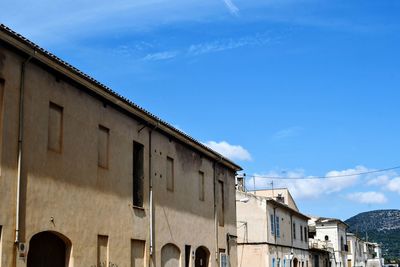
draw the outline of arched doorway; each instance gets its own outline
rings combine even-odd
[[[209,254],[210,256],[209,250],[205,247],[201,246],[196,249],[195,256],[195,267],[208,267],[209,259]]]
[[[68,263],[67,260],[67,253],[69,249],[70,244],[58,235],[49,231],[41,232],[37,234],[32,237],[29,244],[29,248],[27,260],[27,267],[66,267]]]
[[[293,260],[293,267],[298,267],[298,260],[299,259],[295,258]]]
[[[164,267],[179,267],[180,265],[180,249],[175,245],[170,243],[165,245],[164,245],[161,251],[161,266]]]

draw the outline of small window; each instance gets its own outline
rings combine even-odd
[[[276,216],[276,236],[279,237],[280,237],[280,223],[279,218],[280,217]]]
[[[325,235],[325,241],[329,241],[329,236],[327,235]]]
[[[109,129],[101,125],[99,125],[98,130],[98,166],[106,169],[108,168],[109,146]]]
[[[144,174],[144,147],[141,143],[133,142],[133,205],[137,207],[143,207],[143,194]]]
[[[224,184],[222,181],[218,181],[218,214],[219,226],[224,226],[224,211],[225,207],[224,202]]]
[[[225,253],[220,253],[220,267],[229,267],[229,263],[227,254]]]
[[[191,250],[191,246],[189,245],[185,245],[185,267],[189,267],[190,266]]]
[[[174,190],[174,161],[172,158],[168,157],[167,158],[167,168],[166,172],[167,172],[166,178],[167,180],[167,190],[173,192]]]
[[[270,215],[270,219],[271,233],[272,234],[274,235],[275,233],[275,229],[274,225],[275,225],[274,217],[271,213]]]
[[[199,186],[198,184],[199,192],[199,199],[200,201],[204,201],[205,199],[204,181],[204,173],[200,171],[199,174]]]
[[[139,240],[131,240],[131,267],[144,267],[145,265],[145,241]]]
[[[293,223],[293,239],[296,239],[296,225],[297,224]]]
[[[304,241],[307,242],[308,238],[308,227],[304,226]]]
[[[61,153],[62,149],[63,126],[63,108],[51,102],[49,104],[48,131],[48,149],[55,152]]]
[[[109,244],[108,243],[108,236],[100,235],[98,235],[97,252],[97,266],[108,266],[109,264],[109,257],[108,252],[109,254],[108,248]]]
[[[341,239],[341,244],[340,242],[341,246],[341,250],[344,251],[345,251],[344,243],[344,239],[342,235],[340,241]]]
[[[300,224],[300,240],[303,241],[303,228]]]

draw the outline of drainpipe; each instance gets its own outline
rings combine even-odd
[[[215,237],[215,259],[218,264],[219,256],[219,251],[218,232],[218,222],[217,203],[217,178],[216,167],[218,163],[222,161],[222,159],[221,157],[218,161],[214,161],[213,164],[213,180],[214,188],[213,192],[214,198],[214,217]]]
[[[217,210],[217,206],[216,202],[217,198],[216,189],[216,163],[214,160],[213,165],[213,182],[214,188],[213,192],[214,202],[214,219],[215,237],[215,259],[217,263],[218,261],[218,251],[219,253],[218,244],[218,227]]]
[[[24,92],[25,76],[25,72],[26,66],[30,60],[31,60],[32,56],[30,56],[22,63],[20,77],[19,100],[19,113],[18,145],[17,171],[17,181],[16,204],[16,211],[15,234],[15,243],[19,245],[20,239],[20,234],[19,236],[20,228],[20,200],[21,182],[22,162],[23,150],[22,145],[23,139],[23,135],[24,105],[23,107],[24,101]],[[36,52],[34,50],[34,55]]]
[[[149,129],[149,180],[149,209],[149,218],[150,238],[150,249],[149,247],[150,252],[149,253],[151,258],[153,256],[153,252],[154,244],[153,245],[154,240],[153,229],[154,228],[153,223],[153,194],[153,189],[152,168],[152,132],[158,127],[159,123],[157,120],[157,124],[151,129]],[[149,260],[149,266],[151,267],[151,264]]]

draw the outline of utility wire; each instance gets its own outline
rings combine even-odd
[[[245,178],[258,178],[263,179],[284,180],[302,180],[323,179],[329,179],[340,178],[364,175],[376,173],[385,172],[393,170],[400,169],[400,166],[397,166],[388,168],[369,171],[361,172],[350,174],[337,175],[321,176],[316,176],[298,177],[294,177],[274,176],[252,175],[244,175]]]

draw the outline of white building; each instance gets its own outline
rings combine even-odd
[[[365,267],[366,265],[367,260],[367,256],[365,252],[365,246],[364,241],[356,236],[355,234],[351,233],[347,233],[347,238],[348,252],[347,257],[348,267]]]
[[[310,235],[311,241],[310,239],[310,243],[314,244],[318,248],[326,249],[330,251],[332,255],[330,261],[330,267],[345,267],[347,264],[347,253],[348,249],[347,245],[346,232],[348,225],[342,221],[338,219],[330,218],[317,218],[313,217],[309,222],[309,227],[315,229]]]
[[[290,196],[286,188],[286,193],[269,197],[265,197],[271,193],[268,192],[257,191],[257,195],[252,193],[248,193],[237,191],[236,195],[237,201],[237,229],[238,266],[247,267],[309,267],[308,236],[308,230],[307,223],[309,218],[295,209],[288,205],[289,198],[283,196]]]

